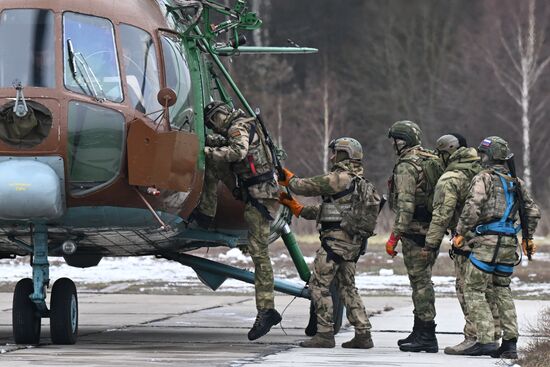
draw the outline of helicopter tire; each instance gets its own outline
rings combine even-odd
[[[50,315],[50,331],[51,339],[53,344],[61,344],[68,345],[75,344],[77,340],[78,330],[78,301],[76,287],[73,281],[67,278],[60,278],[53,285],[51,294]]]
[[[41,329],[41,317],[38,312],[35,305],[29,297],[34,291],[33,279],[27,278],[22,279],[16,284],[13,296],[12,313],[12,323],[14,340],[16,344],[26,344],[35,345],[39,344]]]

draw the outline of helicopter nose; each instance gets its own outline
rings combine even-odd
[[[61,157],[41,157],[46,162],[42,162],[35,158],[13,158],[6,161],[0,162],[0,218],[6,220],[30,220],[35,221],[56,219],[63,215],[64,211],[63,164]]]

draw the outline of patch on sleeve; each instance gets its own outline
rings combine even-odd
[[[238,130],[234,130],[236,131],[231,132],[231,137],[235,138],[241,136],[241,132]]]

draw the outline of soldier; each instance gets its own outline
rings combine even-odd
[[[396,216],[390,237],[386,244],[386,252],[394,258],[397,254],[396,247],[399,239],[402,243],[404,261],[412,289],[412,296],[414,307],[414,324],[412,332],[408,337],[397,341],[401,351],[419,352],[423,351],[434,353],[438,352],[438,345],[435,333],[435,298],[433,286],[431,279],[432,269],[438,254],[437,250],[423,254],[427,232],[431,218],[433,192],[438,179],[443,171],[443,164],[440,158],[433,152],[421,147],[420,129],[416,123],[409,121],[398,121],[391,126],[388,137],[393,138],[395,151],[398,156],[389,185],[390,194],[389,199],[390,208],[395,212]]]
[[[518,336],[517,317],[510,287],[511,276],[517,259],[516,251],[518,243],[516,233],[522,228],[523,232],[522,248],[524,253],[529,256],[537,250],[532,238],[540,217],[540,211],[521,181],[503,165],[512,157],[507,142],[499,137],[493,136],[483,140],[478,148],[485,169],[474,177],[469,188],[469,192],[457,226],[457,233],[453,240],[454,246],[460,248],[466,244],[471,250],[466,270],[464,295],[468,310],[477,330],[477,342],[462,353],[466,355],[490,355],[495,358],[517,358],[516,344]],[[498,307],[503,335],[502,345],[497,349],[493,342],[494,324],[490,308],[485,294],[489,283],[493,283],[496,302]],[[519,212],[521,219],[521,226],[516,226]]]
[[[479,157],[475,148],[468,148],[466,139],[458,134],[448,134],[439,138],[436,144],[438,153],[447,168],[438,181],[434,193],[432,219],[426,237],[426,244],[424,248],[424,254],[428,255],[430,251],[438,251],[443,237],[448,229],[454,232],[467,195],[469,186],[473,177],[482,170]],[[449,252],[454,262],[456,278],[455,284],[457,296],[465,317],[464,341],[453,347],[446,347],[444,351],[447,354],[458,355],[476,343],[476,329],[466,308],[463,291],[465,270],[468,259],[469,251],[453,248]],[[495,321],[495,340],[500,339],[500,323],[498,315],[498,310],[494,301],[493,292],[487,292],[488,301],[491,307]]]
[[[216,197],[218,180],[222,180],[233,192],[237,191],[246,203],[244,217],[249,227],[248,236],[248,250],[255,266],[255,289],[257,316],[253,326],[248,334],[249,340],[254,340],[266,334],[272,327],[281,321],[281,317],[274,307],[274,285],[273,272],[268,250],[268,238],[270,231],[271,213],[276,213],[278,206],[278,188],[271,153],[266,143],[261,129],[256,127],[256,118],[246,118],[242,110],[233,110],[225,103],[217,101],[207,105],[204,114],[205,125],[217,134],[208,136],[207,141],[210,146],[205,147],[206,167],[204,188],[200,203],[191,217],[201,225],[208,227],[216,211]]]
[[[372,184],[363,178],[363,170],[361,162],[363,156],[361,144],[356,140],[349,138],[339,138],[331,142],[329,146],[333,153],[331,159],[333,166],[330,173],[310,178],[298,178],[291,172],[285,169],[285,181],[279,183],[287,187],[294,193],[305,196],[322,196],[323,201],[321,205],[304,206],[286,194],[281,194],[281,203],[289,207],[295,216],[317,221],[320,225],[320,235],[321,245],[315,257],[313,273],[310,282],[311,295],[317,314],[318,332],[312,339],[302,342],[300,346],[310,348],[331,348],[335,346],[333,326],[333,306],[329,287],[335,277],[338,281],[340,296],[346,308],[349,321],[355,328],[355,337],[341,346],[345,348],[358,348],[367,349],[373,347],[370,331],[371,326],[362,301],[355,286],[355,277],[356,263],[366,244],[366,238],[371,235],[375,225],[380,200]],[[354,193],[360,185],[364,185],[362,204],[369,209],[360,217],[352,218],[344,217],[343,212],[353,212],[357,205]],[[345,224],[361,217],[365,219],[364,236],[352,233],[355,227]],[[346,223],[344,218],[348,218]]]

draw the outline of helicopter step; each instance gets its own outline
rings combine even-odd
[[[49,284],[48,239],[47,227],[43,224],[35,224],[33,228],[32,242],[33,260],[32,258],[33,278],[24,278],[17,283],[14,291],[12,313],[13,336],[16,344],[40,344],[41,318],[50,318],[50,331],[52,343],[57,344],[76,344],[78,332],[78,301],[76,287],[73,281],[67,278],[60,278],[54,284],[51,291],[50,310],[46,304],[46,290]]]

